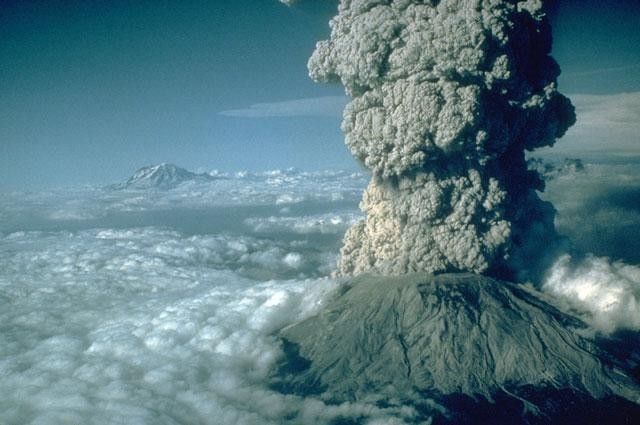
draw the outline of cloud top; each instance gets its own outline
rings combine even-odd
[[[366,401],[331,405],[316,397],[299,397],[269,389],[269,374],[283,351],[273,335],[273,331],[317,312],[323,305],[325,297],[339,286],[331,279],[258,281],[247,277],[240,269],[273,268],[286,272],[307,259],[294,251],[274,253],[271,241],[220,235],[188,237],[172,231],[148,227],[123,229],[96,229],[78,232],[22,232],[0,237],[0,318],[4,327],[0,335],[0,356],[2,363],[0,422],[26,424],[100,423],[155,424],[321,424],[359,420],[400,420],[415,414],[411,408],[379,407]]]

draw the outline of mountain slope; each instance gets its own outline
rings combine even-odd
[[[458,414],[467,415],[472,410],[468,403],[476,405],[477,415],[500,406],[510,405],[515,414],[531,419],[535,423],[550,415],[569,414],[565,409],[600,405],[613,406],[640,420],[640,386],[631,376],[637,364],[630,364],[607,352],[593,340],[581,334],[585,327],[579,320],[560,311],[532,289],[471,274],[428,275],[416,274],[400,277],[361,276],[352,280],[339,295],[318,315],[282,330],[281,335],[287,357],[274,380],[274,387],[305,393],[318,391],[327,399],[337,401],[372,400],[404,400],[419,406],[429,399],[445,407],[458,422],[465,423]],[[566,399],[558,407],[548,407],[559,399]]]
[[[216,178],[205,173],[194,173],[172,164],[163,163],[158,165],[142,167],[135,172],[126,182],[111,186],[114,189],[148,189],[152,188],[159,189],[170,189],[187,182],[203,182],[215,180]]]

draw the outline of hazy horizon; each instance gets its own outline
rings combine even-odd
[[[208,2],[192,0],[178,3],[65,1],[45,2],[4,2],[0,10],[0,54],[8,65],[0,69],[5,94],[0,100],[0,190],[34,189],[82,184],[104,184],[120,181],[142,166],[165,162],[174,163],[191,170],[262,170],[292,167],[304,169],[359,169],[344,144],[340,128],[341,112],[346,99],[340,86],[314,84],[307,75],[306,62],[316,42],[329,34],[327,22],[337,7],[337,1],[302,1],[289,8],[276,1],[244,2]],[[596,1],[561,1],[553,8],[554,56],[563,70],[558,85],[577,105],[578,123],[554,148],[560,156],[583,151],[597,151],[618,146],[622,154],[637,153],[637,125],[640,108],[640,82],[636,77],[640,67],[640,26],[631,18],[640,16],[640,3],[626,0],[603,9]],[[612,112],[603,118],[590,113],[599,104]]]

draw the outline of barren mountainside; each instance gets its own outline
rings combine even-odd
[[[584,413],[607,399],[606,411],[620,411],[624,418],[639,418],[640,388],[638,381],[631,377],[638,366],[638,359],[632,361],[619,353],[613,355],[587,333],[585,325],[578,319],[559,310],[542,294],[527,287],[471,274],[449,274],[441,275],[415,274],[399,277],[361,276],[347,282],[342,292],[318,315],[286,328],[281,333],[288,358],[274,381],[276,386],[294,388],[299,392],[314,390],[329,400],[396,400],[423,405],[429,400],[445,407],[450,417],[473,414],[476,421],[483,417],[468,406],[456,411],[461,399],[478,404],[478,409],[500,410],[510,406],[518,416],[522,413],[535,423],[551,416],[554,423],[563,414],[578,418],[572,408]],[[549,407],[563,394],[572,401]]]

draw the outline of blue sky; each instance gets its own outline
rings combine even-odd
[[[559,79],[560,88],[567,93],[604,94],[640,91],[640,0],[615,0],[611,1],[591,0],[557,0],[552,19],[554,41],[553,54],[563,71]]]
[[[328,37],[328,19],[335,13],[336,0],[304,0],[288,8],[275,0],[168,1],[26,0],[0,3],[0,189],[23,189],[87,183],[99,184],[122,180],[140,166],[169,161],[190,169],[261,170],[293,166],[304,169],[357,168],[344,146],[339,128],[342,88],[315,84],[307,78],[306,62],[317,40]],[[613,112],[612,123],[622,115],[633,122],[640,97],[633,97],[611,105],[611,94],[640,92],[640,1],[609,1],[605,9],[599,1],[560,0],[553,16],[555,41],[554,54],[563,69],[559,87],[564,93],[600,95],[581,98],[591,109],[604,101]],[[620,137],[633,137],[635,129],[627,128]],[[567,139],[582,137],[569,133]]]

